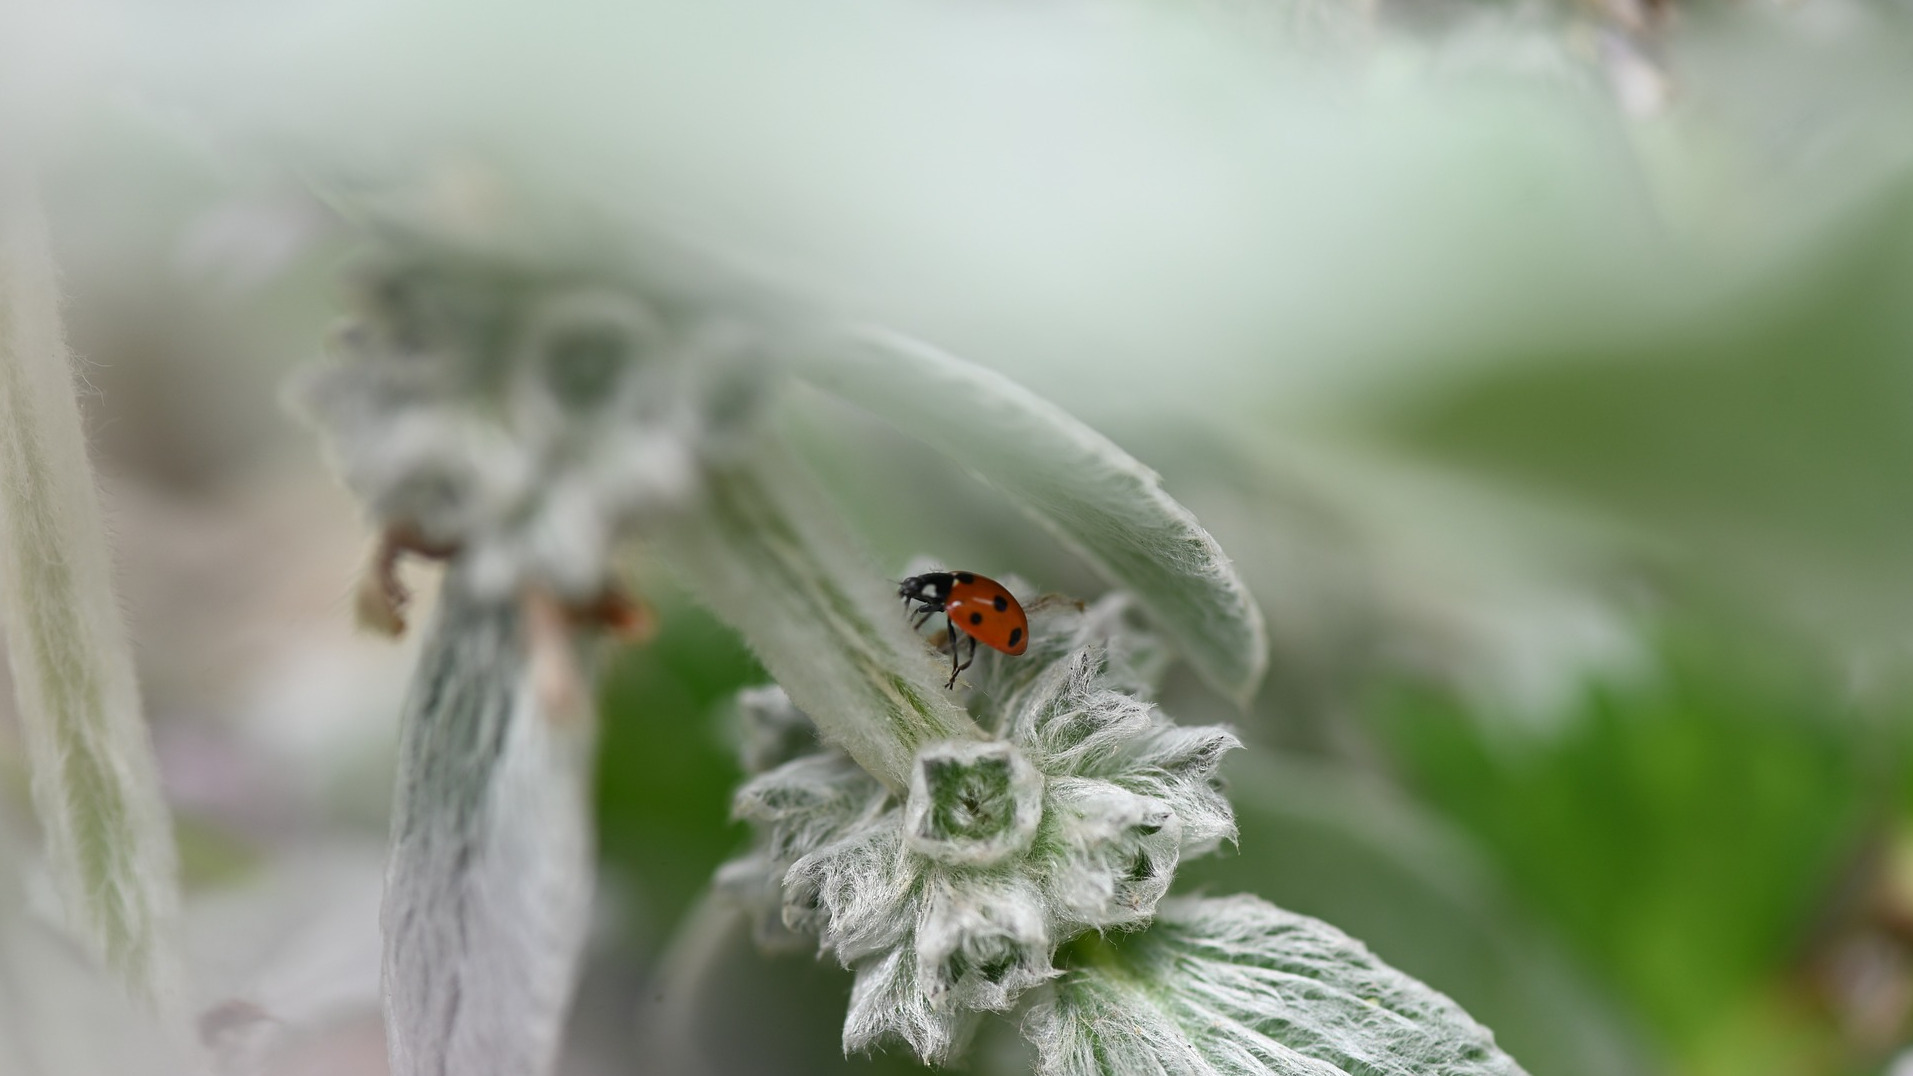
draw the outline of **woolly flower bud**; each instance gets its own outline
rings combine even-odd
[[[991,659],[977,670],[973,702],[981,726],[1003,730],[998,740],[934,743],[919,750],[903,802],[839,752],[826,750],[775,763],[762,745],[786,742],[795,711],[775,688],[755,689],[740,700],[749,763],[760,772],[738,792],[734,813],[758,827],[757,849],[720,871],[720,888],[760,909],[759,940],[776,943],[807,935],[858,973],[844,1032],[845,1050],[866,1049],[883,1037],[901,1037],[926,1061],[945,1061],[959,1048],[980,1011],[1006,1011],[1023,991],[1055,977],[1056,946],[1085,931],[1138,928],[1151,920],[1182,855],[1206,850],[1233,836],[1233,818],[1214,778],[1221,756],[1238,742],[1226,729],[1175,727],[1145,696],[1162,662],[1150,640],[1122,626],[1123,600],[1114,597],[1090,609],[1055,600],[1031,603],[1032,645],[1022,659]]]
[[[448,252],[390,261],[365,274],[353,320],[335,336],[336,362],[307,378],[298,401],[328,435],[342,475],[381,526],[402,528],[427,545],[462,551],[476,593],[497,597],[534,581],[567,597],[585,600],[603,588],[612,544],[633,523],[683,506],[698,492],[703,465],[731,450],[756,411],[767,377],[755,333],[707,303],[622,283],[613,276],[506,268]]]
[[[989,866],[1027,849],[1034,838],[1042,812],[1043,776],[1008,742],[934,744],[918,754],[903,818],[904,833],[911,849],[932,860],[953,865]]]

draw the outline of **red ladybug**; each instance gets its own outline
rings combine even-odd
[[[946,616],[952,653],[953,670],[946,688],[953,688],[957,676],[975,660],[977,642],[1012,656],[1024,653],[1028,644],[1028,619],[1023,609],[1007,588],[988,578],[968,572],[937,572],[914,576],[901,581],[898,594],[907,602],[917,603],[913,627],[920,628],[929,618],[940,612]],[[958,630],[972,640],[969,658],[958,663]]]

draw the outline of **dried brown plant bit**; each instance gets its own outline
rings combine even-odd
[[[408,625],[403,613],[410,599],[409,592],[396,577],[395,564],[386,564],[375,552],[373,564],[361,577],[354,594],[354,611],[356,624],[363,629],[384,636],[395,638],[402,636]]]
[[[521,593],[524,643],[529,664],[529,673],[540,710],[554,723],[568,724],[581,720],[588,709],[591,697],[589,683],[579,660],[573,637],[575,622],[573,611],[547,589],[532,587]]]
[[[615,582],[607,584],[594,600],[584,605],[570,607],[570,615],[574,624],[600,628],[625,643],[643,644],[655,637],[658,627],[658,617],[652,605]]]
[[[456,545],[430,540],[414,525],[401,523],[389,526],[382,531],[370,557],[370,563],[355,592],[355,618],[361,627],[394,638],[401,636],[408,626],[404,613],[411,601],[411,592],[398,577],[398,567],[401,557],[408,553],[434,560],[447,560],[457,553]]]

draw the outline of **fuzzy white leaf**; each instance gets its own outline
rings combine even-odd
[[[959,1054],[980,1023],[978,1013],[932,1003],[918,981],[918,965],[913,952],[896,950],[858,968],[842,1036],[845,1055],[869,1050],[890,1036],[904,1041],[927,1064],[941,1064]]]
[[[1522,1067],[1495,1046],[1493,1035],[1442,994],[1380,962],[1360,943],[1321,921],[1287,912],[1251,896],[1165,901],[1152,928],[1102,948],[1062,980],[1025,1020],[1024,1031],[1038,1049],[1038,1076],[1522,1076]]]
[[[752,781],[738,791],[732,810],[735,817],[756,823],[765,837],[765,850],[773,859],[788,860],[842,838],[858,823],[870,819],[885,809],[888,799],[880,785],[845,755],[833,751],[800,757]]]
[[[818,934],[846,966],[880,951],[894,947],[914,929],[918,894],[927,865],[907,853],[896,811],[866,827],[793,863],[784,877],[785,921],[789,927]]]
[[[588,795],[594,721],[582,681],[576,707],[558,707],[527,643],[528,619],[515,603],[473,599],[457,564],[449,575],[403,719],[400,768],[383,919],[385,935],[384,979],[389,1049],[394,1076],[535,1076],[552,1070],[588,921],[594,851]]]
[[[826,741],[837,745],[894,791],[906,787],[917,748],[936,741],[981,739],[981,732],[943,687],[930,653],[910,631],[893,589],[858,553],[854,539],[834,526],[822,493],[796,466],[772,458],[767,447],[732,466],[710,472],[702,509],[679,521],[662,535],[661,549],[708,605],[740,632],[793,703],[814,721]]]
[[[48,863],[70,927],[134,994],[168,1012],[178,1003],[180,973],[175,937],[178,902],[176,854],[137,686],[132,654],[112,588],[112,565],[76,400],[74,375],[60,325],[54,272],[38,213],[0,193],[0,610]]]
[[[1023,991],[1055,976],[1051,962],[1053,945],[1047,929],[1044,899],[1037,881],[1026,876],[939,872],[928,887],[916,934],[917,973],[924,997],[936,1008],[1006,1011]]]
[[[1230,560],[1190,512],[1161,489],[1160,477],[1100,434],[1051,403],[992,370],[962,361],[897,333],[873,328],[810,350],[798,360],[797,372],[812,382],[894,422],[962,462],[1008,496],[1096,566],[1112,582],[1128,590],[1214,688],[1243,703],[1257,688],[1267,663],[1267,638],[1261,614]]]
[[[1058,847],[1056,864],[1050,871],[1050,898],[1056,915],[1072,927],[1127,928],[1146,924],[1174,877],[1183,842],[1183,823],[1167,802],[1133,794],[1100,779],[1059,778],[1051,780],[1050,826]]]

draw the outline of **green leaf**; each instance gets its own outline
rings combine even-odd
[[[830,345],[812,349],[798,360],[799,375],[889,420],[959,460],[1072,546],[1112,582],[1128,590],[1213,687],[1241,703],[1255,693],[1267,663],[1267,639],[1261,614],[1230,560],[1192,514],[1161,489],[1159,476],[1087,425],[1004,376],[885,329],[866,328]]]
[[[1240,831],[1235,851],[1185,862],[1178,871],[1178,886],[1200,892],[1251,891],[1304,915],[1329,916],[1394,966],[1438,988],[1494,1029],[1503,1048],[1549,1076],[1626,1076],[1654,1070],[1657,1061],[1621,1009],[1517,901],[1498,868],[1467,833],[1364,770],[1329,761],[1252,749],[1237,754],[1224,769]],[[1556,855],[1578,855],[1578,843],[1562,837]]]
[[[828,739],[893,789],[904,789],[918,748],[934,741],[983,738],[979,729],[942,686],[941,665],[911,633],[893,588],[869,565],[850,536],[834,525],[828,505],[807,474],[764,449],[708,477],[703,507],[660,535],[660,549],[701,600],[742,634],[769,673]]]
[[[1027,1018],[1024,1032],[1037,1045],[1039,1076],[1255,1076],[1521,1076],[1523,1069],[1494,1045],[1494,1037],[1445,996],[1377,960],[1363,945],[1327,924],[1285,911],[1251,896],[1165,902],[1153,927],[1113,945],[1100,939],[1078,944],[1079,964]]]

